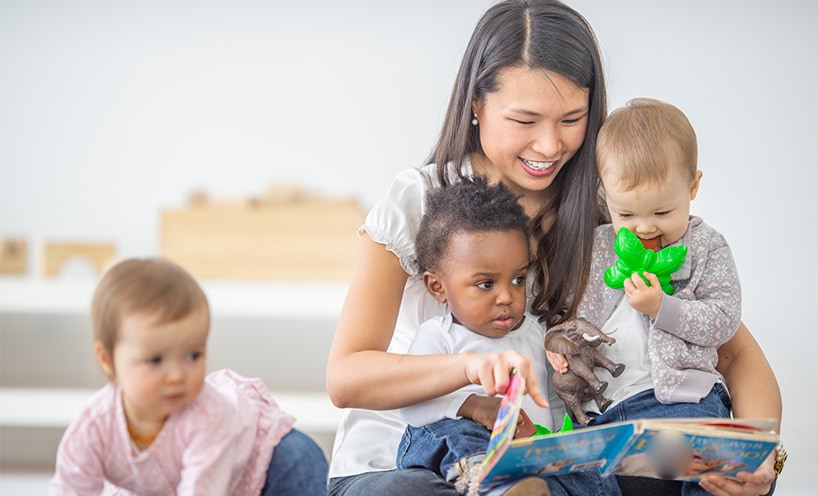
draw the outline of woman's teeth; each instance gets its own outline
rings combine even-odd
[[[522,160],[525,164],[532,169],[539,171],[545,170],[553,166],[557,162],[536,162],[524,159]]]

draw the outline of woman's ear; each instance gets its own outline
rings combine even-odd
[[[444,287],[438,274],[430,271],[425,271],[423,277],[424,283],[429,293],[440,303],[446,303],[447,300]]]
[[[105,374],[109,379],[113,379],[115,376],[112,357],[110,355],[106,350],[102,342],[98,340],[94,342],[93,349],[94,354],[100,366]]]

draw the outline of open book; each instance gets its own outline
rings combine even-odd
[[[776,422],[772,420],[705,418],[673,419],[646,419],[595,426],[543,436],[519,439],[513,439],[524,389],[524,379],[518,374],[513,374],[496,419],[479,479],[482,486],[489,486],[510,479],[536,474],[555,475],[597,468],[605,475],[612,474],[695,481],[711,473],[733,478],[738,471],[754,472],[777,446],[777,436],[771,430]]]

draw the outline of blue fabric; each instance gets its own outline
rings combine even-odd
[[[709,394],[698,403],[687,403],[663,404],[657,400],[652,389],[641,392],[619,403],[601,414],[588,412],[589,417],[593,418],[593,425],[646,418],[730,418],[731,402],[725,387],[718,382],[713,387]],[[710,494],[694,482],[683,482],[682,487],[682,496],[705,496]]]
[[[404,469],[375,472],[368,472],[351,476],[333,478],[329,480],[329,495],[334,496],[415,496],[419,495],[430,496],[459,496],[453,486],[445,482],[441,477],[430,470],[422,469]]]
[[[421,427],[407,426],[399,445],[396,461],[397,468],[424,468],[429,469],[445,477],[449,473],[449,469],[461,459],[484,453],[489,441],[491,432],[485,427],[469,419],[444,419]],[[452,481],[454,477],[447,477],[447,480]]]
[[[396,461],[398,467],[405,469],[426,469],[440,476],[445,476],[449,470],[459,459],[484,453],[490,437],[490,430],[468,419],[445,419],[422,427],[407,427],[399,445]],[[554,496],[583,495],[621,495],[615,477],[602,477],[598,470],[564,475],[543,477]],[[488,495],[503,494],[514,481],[487,490]],[[374,492],[357,493],[354,494],[378,494]],[[398,470],[398,475],[409,470]],[[426,494],[426,489],[416,494]],[[456,494],[442,492],[439,494]]]
[[[273,456],[267,474],[267,479],[262,491],[262,496],[319,496],[327,494],[327,484],[328,464],[321,448],[308,436],[293,428],[274,449]]]
[[[442,477],[427,469],[400,469],[380,472],[369,472],[347,477],[332,478],[329,482],[329,496],[380,496],[384,495],[397,496],[458,496],[452,485],[445,482]],[[568,496],[603,495],[617,496],[621,495],[614,477],[602,478],[598,472],[589,471],[580,473],[563,475],[556,477],[544,477],[553,496]],[[488,492],[487,496],[503,494],[514,482],[493,488]]]

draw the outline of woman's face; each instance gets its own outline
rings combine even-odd
[[[473,103],[473,111],[477,113],[480,139],[486,161],[479,157],[474,161],[476,170],[495,180],[502,180],[510,189],[531,199],[541,198],[563,166],[572,158],[584,141],[589,113],[589,89],[579,87],[566,78],[554,72],[524,67],[510,67],[500,72],[498,90]]]

